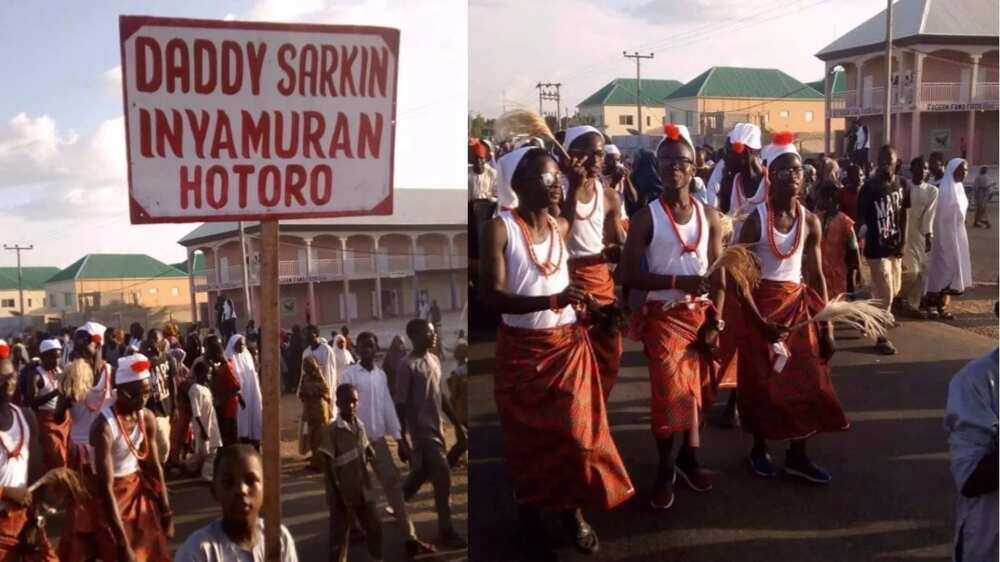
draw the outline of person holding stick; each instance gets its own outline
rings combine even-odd
[[[569,271],[571,282],[585,291],[602,307],[614,308],[616,304],[615,288],[608,263],[618,262],[625,237],[621,214],[621,199],[613,187],[605,187],[601,180],[604,157],[604,136],[592,126],[576,126],[565,130],[565,143],[571,160],[562,162],[564,173],[568,179],[568,192],[560,214],[569,222],[569,232],[566,245],[569,257]],[[591,343],[598,361],[602,390],[606,401],[618,376],[622,351],[621,336],[611,323],[594,323],[590,330]]]
[[[634,489],[610,433],[597,360],[584,326],[578,323],[574,306],[587,303],[587,293],[570,282],[564,238],[570,229],[567,221],[550,213],[563,199],[556,161],[543,149],[527,147],[512,151],[500,159],[501,198],[510,201],[512,209],[487,223],[479,276],[484,282],[483,302],[502,314],[503,321],[498,330],[494,394],[506,446],[505,450],[520,519],[534,556],[549,554],[541,523],[541,509],[557,511],[579,550],[590,554],[599,549],[598,535],[584,518],[583,509],[612,509],[634,496]]]
[[[739,349],[738,398],[742,427],[755,438],[749,458],[751,470],[762,478],[776,475],[767,446],[767,440],[791,439],[784,469],[787,474],[815,483],[826,484],[832,480],[830,474],[813,463],[806,454],[806,440],[818,432],[844,431],[850,426],[832,385],[829,361],[835,351],[832,324],[827,322],[819,326],[812,322],[790,331],[792,325],[808,320],[824,307],[827,297],[821,254],[822,224],[799,201],[803,177],[802,164],[790,132],[776,133],[765,151],[768,165],[766,181],[770,183],[766,198],[748,217],[739,237],[741,243],[752,245],[761,263],[761,283],[746,301],[747,327]]]
[[[643,342],[649,366],[652,401],[651,424],[659,455],[659,463],[651,505],[658,509],[668,509],[674,502],[674,484],[678,473],[694,491],[705,492],[712,488],[708,475],[699,465],[696,452],[700,446],[699,430],[706,411],[714,402],[716,364],[711,356],[724,325],[719,312],[724,304],[725,282],[721,269],[708,281],[707,268],[722,254],[722,237],[719,212],[694,198],[689,189],[694,177],[694,148],[686,126],[666,124],[665,133],[656,150],[660,177],[665,188],[662,196],[635,215],[623,255],[626,284],[647,292],[646,303],[633,317],[634,334]],[[684,435],[675,464],[673,451],[674,434]],[[649,265],[648,271],[642,271],[641,260],[644,255]]]

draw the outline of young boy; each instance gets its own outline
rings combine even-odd
[[[264,522],[258,515],[263,502],[263,483],[262,460],[259,452],[248,444],[235,444],[222,449],[215,460],[212,494],[222,510],[222,518],[196,531],[188,538],[175,555],[174,562],[214,562],[243,561],[264,562]],[[294,540],[286,527],[281,525],[281,562],[298,562]]]
[[[199,361],[193,365],[194,378],[188,392],[191,408],[192,430],[194,436],[195,452],[189,469],[199,471],[203,480],[210,482],[214,481],[213,469],[216,452],[222,445],[221,434],[214,409],[211,392],[208,387],[208,372],[209,368],[207,362]]]
[[[327,427],[323,444],[320,449],[323,454],[327,501],[330,511],[330,560],[347,561],[351,521],[356,519],[366,533],[368,550],[373,560],[382,561],[381,529],[379,517],[375,507],[375,498],[367,463],[374,463],[375,451],[368,441],[363,424],[357,416],[359,397],[356,387],[350,384],[342,384],[336,388],[336,402],[339,414],[335,421]]]

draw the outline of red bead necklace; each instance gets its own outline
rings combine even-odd
[[[130,436],[125,430],[124,426],[116,408],[112,407],[112,411],[119,430],[129,449],[138,461],[144,461],[148,455],[149,447],[145,439],[143,441],[146,446],[144,451],[140,452],[133,442]],[[137,420],[137,424],[141,435],[145,437],[145,430],[144,417],[141,412]]]
[[[766,201],[768,237],[770,249],[775,256],[782,260],[792,257],[797,251],[801,243],[801,231],[804,220],[804,216],[798,204],[795,205],[796,219],[792,229],[790,233],[794,232],[795,237],[794,242],[789,252],[785,253],[780,251],[776,244],[774,235],[775,229],[772,209],[769,201]]]
[[[8,458],[17,458],[20,456],[25,440],[25,428],[21,416],[13,406],[11,410],[19,429],[19,440],[15,447],[12,448],[8,447],[2,436],[0,436],[0,447],[6,454]]]
[[[565,249],[559,230],[558,222],[551,216],[547,216],[550,235],[550,241],[549,252],[545,262],[541,262],[535,254],[530,231],[526,222],[515,212],[512,214],[521,232],[531,260],[534,264],[545,277],[550,277],[559,271]],[[557,259],[553,259],[557,244],[559,248],[559,254]]]
[[[697,233],[692,244],[689,244],[683,240],[678,227],[671,210],[670,206],[666,201],[664,197],[661,197],[661,205],[665,211],[676,237],[682,246],[681,255],[689,252],[696,253],[702,234],[702,225],[701,214],[698,210],[694,197],[689,195],[691,207],[697,223]]]
[[[589,221],[593,217],[596,212],[598,206],[597,197],[603,195],[595,188],[594,192],[593,207],[589,213],[586,217],[580,216],[576,209],[580,203],[579,201],[575,201],[574,212],[576,219],[584,221]]]

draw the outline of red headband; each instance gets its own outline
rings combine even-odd
[[[131,370],[135,373],[140,373],[149,369],[150,365],[150,361],[137,361],[131,364]]]
[[[781,131],[776,133],[772,137],[772,144],[779,145],[786,145],[791,144],[794,140],[794,133],[790,131]]]
[[[676,124],[671,123],[667,123],[664,127],[664,133],[666,137],[673,141],[677,141],[680,137],[680,131]]]
[[[734,142],[729,146],[733,152],[737,154],[741,154],[745,151],[746,145],[740,142]]]

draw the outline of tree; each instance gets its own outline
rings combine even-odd
[[[470,119],[469,136],[475,138],[484,138],[487,134],[487,119],[478,113]]]

